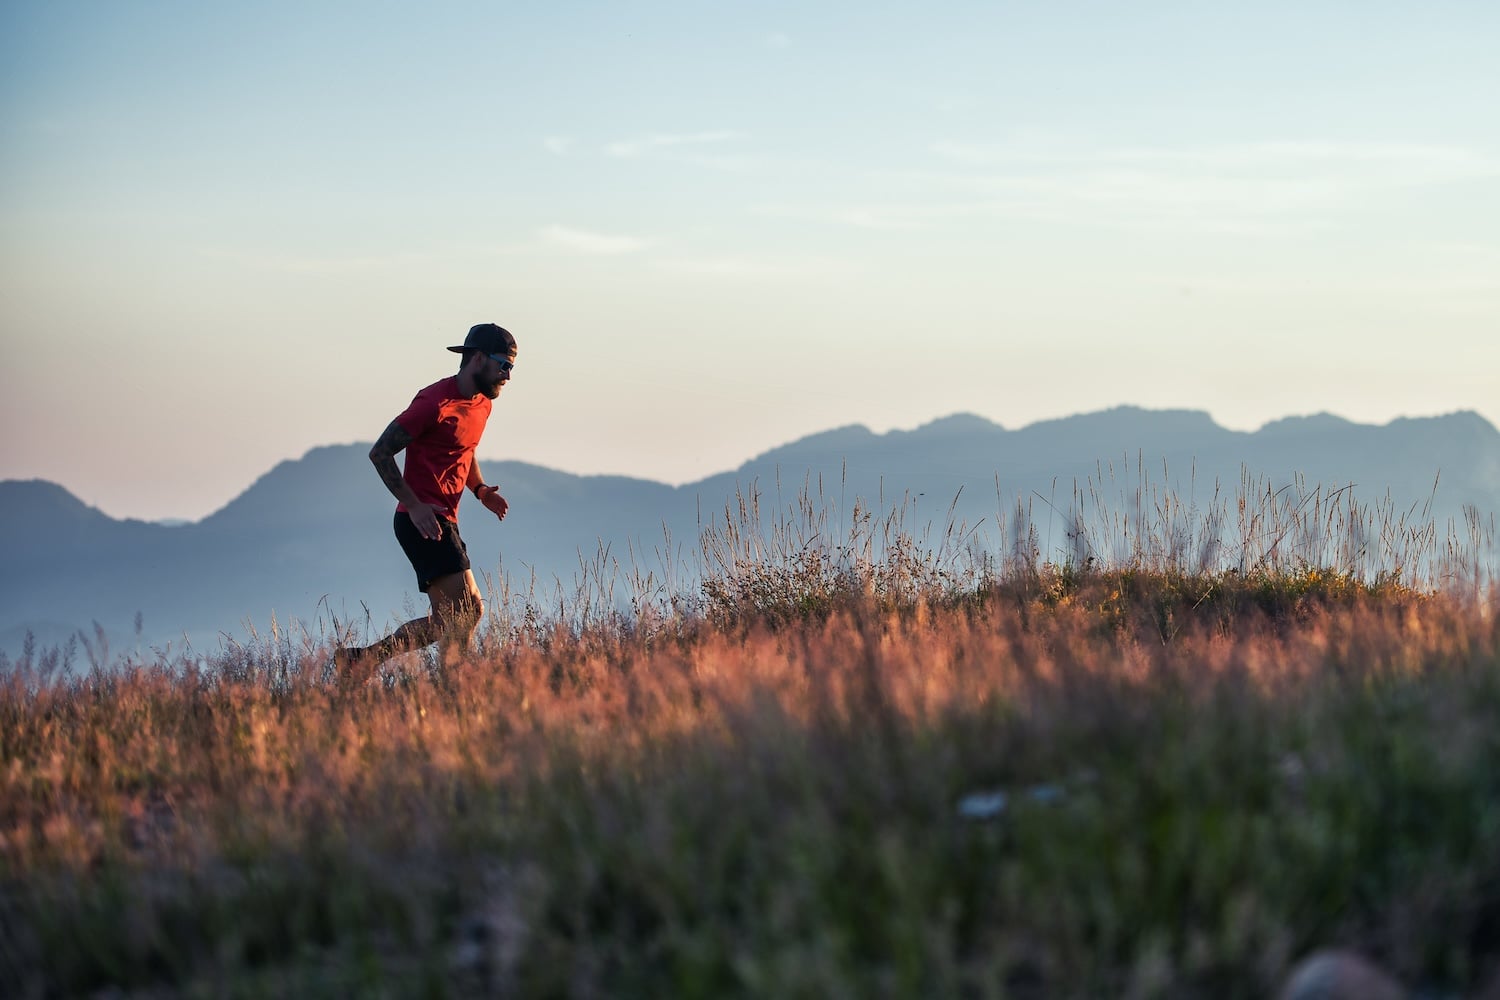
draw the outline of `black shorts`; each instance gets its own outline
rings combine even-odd
[[[421,535],[405,511],[397,511],[394,516],[393,525],[396,537],[416,573],[419,590],[425,594],[433,581],[441,577],[461,573],[471,568],[466,547],[459,532],[458,525],[440,517],[439,522],[442,528],[442,537],[438,540],[428,540]]]

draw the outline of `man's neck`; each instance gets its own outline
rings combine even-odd
[[[457,385],[457,390],[460,396],[465,397],[471,397],[479,394],[472,375],[466,369],[459,372],[456,377]]]

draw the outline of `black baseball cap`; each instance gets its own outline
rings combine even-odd
[[[471,350],[482,352],[487,355],[494,354],[508,355],[516,351],[516,340],[509,331],[493,323],[474,325],[469,331],[463,345],[447,347],[449,351],[460,353]]]

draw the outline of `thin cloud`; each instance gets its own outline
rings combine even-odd
[[[643,137],[609,143],[604,148],[607,155],[619,158],[635,158],[665,151],[673,151],[742,140],[745,134],[732,130],[713,130],[693,133],[677,134],[658,133]]]
[[[614,255],[634,253],[647,249],[651,245],[651,241],[629,236],[601,234],[553,224],[541,230],[540,235],[545,242],[576,252],[594,255]]]
[[[563,156],[569,153],[575,142],[574,138],[562,136],[547,136],[542,141],[544,149],[554,155]]]
[[[766,36],[765,43],[767,47],[776,50],[785,50],[791,47],[792,43],[791,39],[787,34],[779,32],[773,32]]]
[[[1181,148],[1134,147],[1087,149],[1044,140],[1002,145],[944,142],[931,145],[930,151],[955,169],[891,175],[892,191],[922,189],[923,197],[846,207],[837,221],[862,228],[894,228],[941,221],[957,208],[967,214],[1061,222],[1273,236],[1313,231],[1333,225],[1339,212],[1395,192],[1455,182],[1500,177],[1500,160],[1459,146],[1274,142]]]
[[[835,225],[880,232],[907,232],[930,229],[947,222],[972,218],[976,215],[993,214],[985,202],[975,199],[942,201],[897,201],[839,206],[779,203],[757,205],[752,210],[756,215]]]
[[[256,253],[228,247],[204,246],[194,250],[199,257],[212,261],[230,262],[236,267],[304,275],[327,276],[379,276],[406,274],[432,266],[436,257],[431,254],[409,252],[385,255],[347,256],[336,255],[318,256]]]
[[[963,166],[985,168],[982,172],[949,178],[953,182],[990,195],[1023,195],[1097,209],[1149,212],[1223,212],[1239,218],[1253,218],[1325,208],[1391,189],[1417,187],[1500,175],[1500,162],[1471,150],[1447,146],[1271,142],[1182,149],[1127,148],[1086,151],[1039,148],[1014,148],[947,142],[932,146],[935,155]]]
[[[1270,141],[1181,148],[1125,147],[1109,149],[1083,149],[1055,140],[1012,144],[994,144],[942,141],[932,144],[931,151],[946,159],[972,165],[1000,165],[1020,163],[1045,163],[1064,165],[1142,163],[1239,169],[1280,169],[1318,165],[1348,168],[1359,166],[1443,173],[1491,172],[1497,168],[1493,158],[1462,147],[1415,144]]]
[[[652,264],[655,269],[680,276],[720,278],[734,280],[755,280],[778,279],[810,280],[849,275],[857,269],[848,261],[824,257],[773,260],[743,257],[697,257],[658,260]]]

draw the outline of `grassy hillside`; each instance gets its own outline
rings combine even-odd
[[[751,502],[707,529],[705,585],[690,595],[636,574],[629,613],[597,577],[556,609],[497,594],[473,655],[447,664],[412,654],[355,691],[327,683],[318,640],[275,634],[202,663],[129,662],[67,679],[51,653],[14,663],[0,686],[0,994],[25,997],[116,990],[147,995],[1267,997],[1301,955],[1327,944],[1357,947],[1407,982],[1446,996],[1475,989],[1500,963],[1500,628],[1488,579],[1473,561],[1426,579],[1297,557],[1207,569],[1152,543],[1121,556],[1043,565],[1019,543],[1005,559],[965,549],[961,530],[929,542],[865,515],[835,533],[812,507],[767,529]]]

